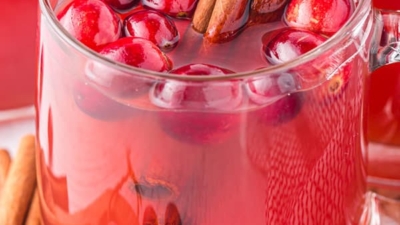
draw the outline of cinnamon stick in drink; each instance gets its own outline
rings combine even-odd
[[[36,183],[35,160],[35,138],[33,135],[29,135],[22,138],[15,159],[10,167],[8,176],[4,184],[2,192],[2,196],[0,199],[0,225],[22,225],[24,219],[31,201]]]
[[[196,10],[194,14],[192,22],[193,24],[193,28],[197,31],[201,33],[207,32],[206,31],[209,23],[215,4],[216,0],[199,0],[198,4],[197,5]]]
[[[216,0],[213,11],[211,15],[209,23],[206,31],[204,37],[208,42],[215,43],[219,43],[228,41],[232,39],[236,34],[240,32],[241,28],[243,28],[246,23],[248,19],[249,9],[250,0]]]
[[[272,22],[280,19],[284,11],[285,6],[288,1],[289,0],[253,0],[251,5],[250,14],[250,23],[253,24]]]
[[[11,163],[11,159],[10,155],[8,151],[4,149],[0,149],[0,194],[2,190],[7,176],[8,174],[9,168]]]
[[[26,225],[41,225],[41,221],[40,206],[38,190],[36,188],[29,210],[29,212],[26,219],[25,224]]]

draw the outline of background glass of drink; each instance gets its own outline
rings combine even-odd
[[[37,104],[39,185],[44,225],[69,224],[172,224],[233,225],[252,224],[256,225],[275,224],[358,224],[363,213],[367,190],[366,181],[363,103],[365,78],[369,73],[369,49],[373,24],[369,0],[361,0],[350,20],[333,38],[301,57],[278,66],[255,70],[261,66],[257,60],[252,60],[264,34],[283,27],[283,23],[274,23],[267,26],[255,26],[244,31],[234,40],[224,44],[227,48],[205,49],[201,41],[202,36],[192,33],[188,20],[174,20],[184,38],[176,49],[167,54],[178,64],[186,60],[232,66],[231,70],[244,72],[215,76],[194,76],[152,72],[116,63],[89,49],[76,40],[60,25],[53,11],[61,2],[41,0],[40,50]],[[191,54],[182,54],[189,47]]]
[[[368,170],[370,183],[372,188],[380,193],[392,198],[400,198],[400,94],[400,58],[398,53],[400,48],[400,3],[388,1],[373,1],[376,18],[375,34],[374,43],[372,49],[372,55],[371,65],[373,71],[368,80],[368,99],[367,103],[369,108],[368,125],[368,138],[370,142],[368,150],[369,156]]]

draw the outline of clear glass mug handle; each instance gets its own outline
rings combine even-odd
[[[384,65],[391,63],[400,62],[400,0],[372,0],[373,4],[375,16],[375,34],[374,43],[371,50],[371,69],[374,70]]]

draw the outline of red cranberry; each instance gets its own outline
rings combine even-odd
[[[328,35],[331,35],[335,33],[344,25],[351,15],[353,11],[353,6],[351,0],[292,0],[287,7],[285,15],[285,19],[289,26],[297,27],[306,29],[311,31]]]
[[[259,105],[265,106],[255,112],[262,120],[265,124],[279,124],[293,119],[299,112],[302,106],[302,93],[295,93],[297,89],[299,89],[298,83],[293,75],[288,73],[284,73],[279,75],[273,75],[265,77],[251,79],[251,81],[247,83],[246,87],[249,96],[252,101]]]
[[[234,128],[238,120],[237,115],[231,112],[241,103],[242,97],[242,92],[238,82],[232,81],[189,82],[168,80],[156,85],[151,92],[151,99],[155,105],[169,110],[159,113],[159,118],[161,126],[169,135],[177,139],[198,144],[208,144],[220,142],[227,138]],[[224,75],[232,72],[226,69],[204,64],[191,64],[170,72],[179,76],[183,74],[197,76]]]
[[[108,58],[116,61],[122,63],[135,67],[149,70],[159,72],[165,72],[169,71],[172,67],[172,63],[168,57],[155,45],[151,41],[140,38],[132,37],[125,37],[107,45],[101,49],[100,54],[101,54]]]
[[[162,14],[156,11],[148,10],[143,11],[135,12],[125,20],[124,25],[125,35],[127,36],[140,37],[151,41],[159,47],[162,51],[167,52],[173,49],[177,44],[179,40],[179,34],[174,22]]]
[[[73,88],[73,94],[75,102],[79,109],[86,114],[93,118],[103,120],[109,120],[121,118],[128,116],[134,112],[132,109],[113,100],[104,95],[98,91],[88,83],[84,82],[77,82]]]
[[[168,57],[155,45],[151,42],[142,38],[126,37],[109,44],[100,50],[100,54],[101,54],[108,58],[116,61],[122,63],[139,68],[160,72],[166,72],[171,69],[172,64]],[[138,75],[125,73],[100,63],[94,63],[87,66],[86,77],[104,89],[107,92],[112,95],[120,97],[128,98],[137,96],[145,92],[151,87],[152,80]]]
[[[137,97],[148,91],[154,81],[150,78],[147,78],[136,74],[126,73],[99,63],[89,63],[86,68],[85,75],[90,80],[101,89],[101,90],[109,95],[119,98],[130,98]]]
[[[191,18],[194,12],[196,4],[197,4],[197,0],[142,0],[142,4],[146,7],[162,12],[170,16],[177,18]]]
[[[141,1],[139,0],[104,0],[104,2],[105,2],[114,9],[118,11],[122,11],[127,10],[138,4]]]
[[[268,61],[273,64],[279,64],[287,62],[296,58],[314,49],[324,42],[326,38],[313,32],[296,28],[288,28],[277,32],[273,38],[267,39],[269,41],[264,43],[264,51]],[[329,74],[334,73],[336,69],[343,61],[343,55],[339,52],[328,52],[313,60],[295,68],[299,83],[305,88],[313,87],[324,80]],[[324,101],[327,99],[335,99],[344,89],[348,79],[349,73],[349,68],[347,67],[335,73],[333,77],[315,90],[317,90],[314,94],[312,94]]]
[[[112,9],[103,2],[99,0],[74,0],[56,16],[64,28],[73,36],[78,40],[90,48],[96,50],[101,46],[117,40],[121,35],[121,24],[119,19]]]
[[[275,34],[274,38],[266,43],[264,41],[264,52],[267,59],[270,63],[275,64],[279,64],[284,63],[297,58],[315,48],[324,42],[327,39],[315,33],[305,30],[293,28],[286,29],[282,29],[279,33]]]

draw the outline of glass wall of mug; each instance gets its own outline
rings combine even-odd
[[[369,0],[361,0],[352,17],[339,32],[315,49],[298,58],[281,65],[262,68],[249,61],[255,53],[248,41],[244,46],[235,45],[236,52],[218,56],[225,62],[239,62],[229,71],[245,71],[222,75],[196,76],[154,72],[117,63],[86,47],[68,34],[58,21],[54,12],[60,4],[56,1],[41,0],[40,50],[37,104],[38,142],[38,178],[44,224],[212,224],[302,224],[306,218],[308,224],[358,224],[365,210],[367,188],[366,181],[366,169],[363,107],[365,79],[369,72],[369,53],[373,24]],[[185,55],[178,51],[173,51],[175,59],[181,57],[190,58],[196,62],[197,52],[212,54],[194,41],[188,45],[193,55]],[[252,43],[261,42],[261,35],[251,35]],[[210,67],[198,62],[191,67]],[[238,38],[249,38],[244,31]]]
[[[2,0],[0,4],[1,11],[0,16],[0,25],[1,29],[0,42],[0,65],[1,69],[0,76],[0,122],[22,116],[28,116],[33,117],[34,110],[33,107],[35,95],[36,64],[35,56],[36,58],[36,43],[38,8],[38,1],[34,0]]]

